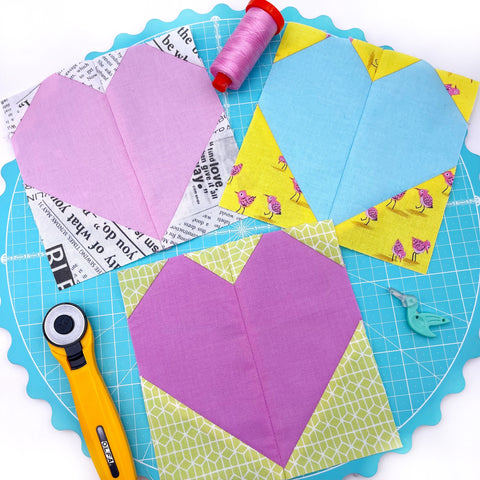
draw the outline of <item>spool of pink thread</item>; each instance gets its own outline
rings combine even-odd
[[[212,83],[215,89],[223,93],[227,88],[238,90],[273,37],[281,31],[284,25],[284,19],[279,10],[266,0],[251,0],[246,7],[246,13],[234,32],[210,67],[210,71],[215,78]]]

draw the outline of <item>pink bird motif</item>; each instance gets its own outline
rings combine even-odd
[[[285,171],[288,165],[283,155],[280,155],[278,159],[278,164],[281,164],[280,168]]]
[[[390,201],[385,205],[388,206],[392,203],[392,201],[394,202],[392,207],[392,211],[395,208],[397,201],[401,200],[404,196],[406,193],[406,191],[404,191],[392,197],[391,197]]]
[[[241,214],[243,214],[245,210],[245,208],[251,205],[254,201],[256,197],[257,196],[248,195],[246,191],[242,190],[238,192],[235,191],[238,197],[238,199],[240,206],[236,211],[236,213],[240,213],[240,210],[242,210]]]
[[[302,193],[302,192],[295,178],[291,177],[289,178],[293,181],[293,185],[295,192],[290,199],[291,200],[293,200],[298,194],[298,197],[294,201],[298,203],[298,199],[299,200]]]
[[[447,171],[442,174],[447,185],[443,191],[441,192],[443,193],[447,191],[447,189],[452,187],[455,176],[451,171]]]
[[[281,215],[281,205],[280,203],[275,196],[269,196],[271,195],[263,194],[267,197],[268,207],[268,212],[263,213],[268,219],[272,219],[273,215]]]
[[[431,245],[429,241],[427,240],[423,241],[414,237],[412,237],[412,248],[413,246],[412,261],[416,262],[416,258],[418,254],[420,254],[424,252],[428,254],[428,250],[430,249]]]
[[[416,210],[421,208],[421,211],[418,213],[423,213],[426,207],[427,208],[433,208],[433,199],[426,189],[418,189],[417,187],[417,189],[419,193],[420,204],[419,206],[415,206]]]
[[[460,94],[460,90],[455,86],[455,87],[450,84],[444,84],[448,92],[451,96],[458,95]]]
[[[370,221],[377,221],[378,219],[378,212],[376,208],[374,207],[372,207],[370,208],[364,212],[365,214],[365,218],[361,218],[359,219],[363,222],[366,221],[365,225],[368,225]]]
[[[398,257],[400,262],[405,258],[406,254],[406,253],[402,244],[398,238],[392,248],[392,261],[396,261]]]
[[[240,173],[243,167],[243,164],[241,163],[234,165],[231,171],[230,176],[227,182],[227,184],[231,183],[233,179],[233,177]]]

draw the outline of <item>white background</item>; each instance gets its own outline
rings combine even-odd
[[[134,34],[141,32],[149,19],[174,20],[182,9],[190,8],[202,13],[210,11],[216,1],[83,0],[76,2],[57,0],[0,0],[0,99],[30,87],[55,71],[80,59],[92,50],[103,51],[110,48],[116,35],[123,32]],[[393,46],[396,50],[424,59],[436,67],[480,80],[480,18],[478,14],[478,0],[329,0],[317,1],[273,0],[278,9],[294,5],[304,17],[314,17],[324,14],[330,16],[337,27],[344,29],[361,27],[370,43]],[[90,460],[81,453],[79,437],[75,433],[55,431],[50,422],[51,410],[47,402],[29,399],[26,393],[27,375],[24,369],[9,363],[6,356],[10,343],[10,335],[0,328],[0,479],[97,480],[97,475]],[[466,387],[463,393],[446,397],[441,404],[443,418],[438,426],[420,428],[414,433],[412,450],[407,455],[387,454],[382,458],[375,480],[418,480],[422,479],[451,480],[478,480],[480,476],[480,359],[469,361],[464,370]],[[480,155],[480,106],[476,105],[466,144],[474,152]],[[14,158],[10,145],[5,138],[0,138],[0,166]],[[246,1],[224,1],[237,11],[245,8]],[[0,180],[0,192],[4,181]]]

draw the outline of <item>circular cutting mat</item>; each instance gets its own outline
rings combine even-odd
[[[474,194],[480,190],[478,171],[480,159],[464,149],[456,173],[455,181],[427,275],[422,275],[343,248],[344,258],[395,418],[406,452],[410,447],[412,431],[419,425],[436,423],[440,417],[440,402],[444,395],[463,388],[462,368],[466,360],[479,354],[478,331],[480,320],[476,312],[480,274],[480,255],[478,197]],[[68,301],[82,305],[94,328],[98,362],[106,383],[119,410],[129,438],[138,474],[156,480],[158,475],[145,412],[137,367],[115,271],[59,292],[56,287],[25,194],[16,163],[10,163],[1,171],[7,183],[6,193],[0,198],[0,225],[5,227],[1,274],[6,276],[0,287],[2,321],[13,337],[9,358],[27,368],[30,376],[28,391],[31,397],[47,399],[53,408],[52,422],[57,428],[79,430],[69,384],[63,371],[51,355],[43,338],[41,324],[45,312],[56,303]],[[223,5],[202,16],[188,10],[171,23],[152,20],[141,34],[133,36],[123,34],[116,38],[112,50],[142,42],[177,26],[190,24],[200,55],[208,67],[233,31],[243,14]],[[271,44],[241,89],[220,96],[240,145],[248,126],[279,42],[277,37]],[[447,315],[452,321],[436,331],[438,337],[429,339],[413,334],[406,324],[404,307],[387,293],[389,287],[416,295],[422,303],[422,309]],[[137,263],[145,263],[230,241],[249,235],[274,230],[273,226],[251,219],[245,220]],[[369,475],[374,474],[380,455],[314,474],[315,479],[336,479],[353,472]],[[306,23],[336,35],[364,39],[361,30],[339,31],[327,17],[304,20],[294,8],[283,11],[286,20]]]

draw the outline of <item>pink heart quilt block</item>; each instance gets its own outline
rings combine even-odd
[[[204,267],[185,257],[178,257],[169,260],[129,318],[129,324],[141,376],[210,421],[283,467],[287,464],[289,458],[318,403],[345,350],[361,318],[345,269],[287,234],[279,231],[263,235],[235,283],[231,284]]]
[[[106,91],[110,107],[115,114],[116,123],[147,204],[158,238],[162,238],[179,204],[197,163],[205,150],[223,112],[223,108],[212,86],[206,69],[160,51],[156,48],[144,44],[129,48]]]
[[[13,144],[24,182],[44,192],[103,217],[158,239],[162,238],[178,206],[196,165],[209,141],[223,110],[205,69],[169,55],[143,43],[127,50],[105,93],[56,74],[52,75],[42,83],[12,138]]]
[[[140,226],[145,230],[153,231],[152,222],[143,220],[146,205],[124,146],[119,140],[118,131],[106,96],[99,91],[54,73],[44,81],[12,138],[23,181],[27,184],[65,201],[127,226],[133,218],[142,219]]]

